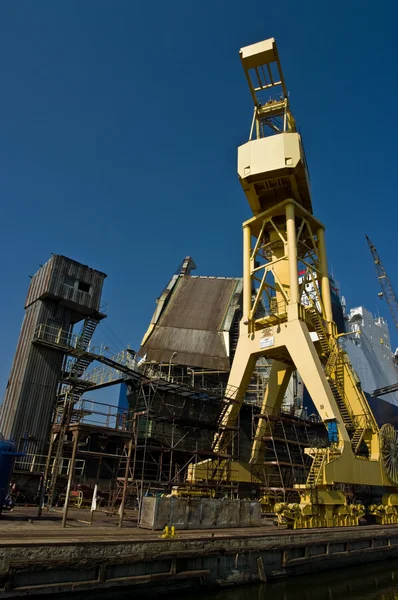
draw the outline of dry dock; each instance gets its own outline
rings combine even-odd
[[[203,586],[220,586],[249,583],[275,578],[381,560],[398,556],[398,525],[292,531],[268,527],[214,531],[208,530],[181,532],[173,539],[162,539],[159,533],[142,530],[132,526],[117,530],[114,526],[114,518],[100,520],[92,526],[77,521],[82,518],[82,512],[74,511],[77,519],[69,521],[66,529],[62,529],[57,521],[60,515],[52,515],[41,521],[28,521],[30,509],[21,509],[0,521],[0,589],[2,598],[14,598],[22,595],[42,597],[46,594],[54,595],[74,592],[78,595],[134,588],[136,596],[165,591],[169,592]]]

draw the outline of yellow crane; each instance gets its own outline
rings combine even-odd
[[[398,522],[397,499],[393,492],[398,481],[398,445],[394,429],[389,426],[379,429],[346,353],[340,346],[336,325],[333,321],[325,240],[325,227],[313,214],[308,172],[304,148],[293,117],[275,40],[272,38],[241,49],[240,56],[254,106],[253,116],[248,141],[238,148],[238,176],[253,216],[243,223],[243,317],[240,324],[240,335],[228,382],[228,389],[235,390],[233,397],[226,400],[221,415],[220,428],[214,439],[214,451],[227,455],[231,428],[236,422],[257,358],[263,356],[272,361],[271,373],[261,409],[261,415],[278,414],[293,369],[298,371],[327,429],[332,433],[328,447],[306,449],[313,460],[306,484],[297,487],[302,501],[298,504],[278,506],[279,513],[298,527],[354,525],[365,510],[363,506],[349,504],[339,484],[352,484],[385,487],[386,492],[379,504],[370,508],[381,522]],[[266,421],[259,418],[251,453],[250,465],[240,465],[241,471],[246,472],[262,462]],[[298,273],[304,271],[304,276],[299,280]]]

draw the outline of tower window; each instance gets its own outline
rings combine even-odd
[[[90,284],[84,283],[86,282],[79,281],[78,284],[78,290],[79,290],[86,293],[90,293]]]
[[[74,277],[67,275],[66,275],[64,279],[64,284],[69,286],[71,287],[75,287],[76,280]]]

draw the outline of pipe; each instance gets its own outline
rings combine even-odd
[[[127,490],[129,474],[130,465],[133,443],[132,437],[129,442],[127,460],[126,464],[124,480],[123,485],[123,489],[121,503],[119,511],[119,520],[118,527],[121,528],[123,523],[124,509]]]
[[[325,317],[328,322],[333,321],[332,307],[330,291],[330,284],[328,272],[325,238],[323,226],[317,229],[318,249],[318,253],[321,275],[321,288],[322,300],[325,313]]]
[[[249,225],[245,225],[243,228],[243,253],[244,257],[243,274],[243,312],[245,320],[249,321],[251,308],[251,300],[252,302],[251,293],[251,231]]]
[[[78,443],[79,434],[77,431],[73,433],[74,440],[71,460],[70,462],[67,487],[65,501],[63,509],[62,527],[66,527],[68,508],[73,477],[74,473],[74,469]]]
[[[297,244],[296,239],[295,216],[294,203],[290,203],[286,205],[286,219],[287,241],[288,252],[289,270],[290,298],[289,304],[296,304],[300,302],[299,293],[298,273],[297,262]]]

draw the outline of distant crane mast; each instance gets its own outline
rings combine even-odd
[[[376,268],[377,275],[382,291],[378,294],[380,298],[384,297],[387,303],[395,324],[398,330],[398,300],[389,278],[377,251],[376,247],[373,244],[368,236],[366,237]]]
[[[389,278],[378,253],[376,248],[367,235],[366,238],[375,264],[377,275],[382,291],[378,294],[380,298],[385,298],[396,327],[398,328],[398,300]],[[394,392],[398,391],[398,383],[397,383],[373,390],[372,396],[377,397]]]

